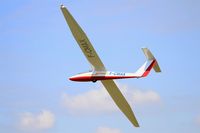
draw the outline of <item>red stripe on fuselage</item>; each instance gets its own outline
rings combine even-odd
[[[150,65],[143,74],[142,77],[146,77],[149,73],[156,63],[156,59],[155,61],[154,59]]]

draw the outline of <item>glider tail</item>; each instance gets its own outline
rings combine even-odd
[[[142,48],[142,50],[145,55],[147,59],[147,61],[138,69],[136,73],[135,73],[137,77],[146,77],[150,72],[153,67],[154,71],[158,73],[159,72],[161,72],[161,70],[159,66],[157,61],[151,52],[148,48]]]

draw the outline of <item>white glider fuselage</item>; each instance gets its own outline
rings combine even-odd
[[[95,82],[98,80],[102,80],[115,79],[132,78],[140,78],[134,75],[136,74],[132,73],[117,72],[107,71],[94,71],[92,72],[87,72],[78,74],[71,77],[69,79],[73,81],[86,82],[92,81]]]
[[[94,71],[82,73],[80,73],[69,78],[70,80],[75,81],[84,82],[88,82],[90,81],[95,82],[99,80],[105,80],[116,79],[133,78],[137,78],[146,77],[149,73],[152,68],[153,68],[156,63],[156,60],[153,60],[148,63],[146,62],[139,70],[134,73],[117,72],[109,71]]]
[[[78,74],[69,78],[70,80],[74,81],[78,81],[83,82],[92,81],[94,82],[98,80],[102,80],[115,79],[130,78],[136,78],[138,77],[133,74],[135,73],[128,73],[120,72],[104,71],[94,71],[92,72],[87,72]]]

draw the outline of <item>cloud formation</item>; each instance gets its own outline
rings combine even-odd
[[[19,125],[20,129],[25,130],[36,131],[40,130],[47,129],[51,128],[54,124],[55,120],[54,114],[51,112],[47,110],[44,110],[39,113],[40,114],[35,114],[28,112],[23,113],[21,116]]]
[[[75,95],[63,94],[62,99],[62,103],[65,108],[67,108],[67,111],[74,114],[74,113],[77,114],[94,113],[92,114],[99,113],[108,113],[112,112],[119,111],[115,104],[104,87],[102,85],[100,89],[89,90],[91,91]],[[160,98],[159,94],[151,90],[143,91],[123,85],[118,85],[123,94],[126,98],[130,105],[138,105],[140,106],[151,105],[160,103]]]
[[[90,91],[81,94],[75,95],[73,95],[63,94],[62,100],[64,107],[66,107],[67,108],[69,112],[74,113],[83,113],[92,112],[96,113],[105,112],[111,112],[115,110],[117,110],[116,109],[111,99],[105,90],[101,88],[101,89],[90,90]]]
[[[106,127],[98,127],[96,131],[96,133],[122,133],[119,129]]]

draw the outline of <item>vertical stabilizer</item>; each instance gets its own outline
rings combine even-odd
[[[148,48],[142,48],[143,51],[146,57],[149,61],[155,60],[156,61],[154,67],[153,65],[153,69],[156,71],[154,72],[161,72],[161,70],[159,66],[157,61],[151,52]]]

